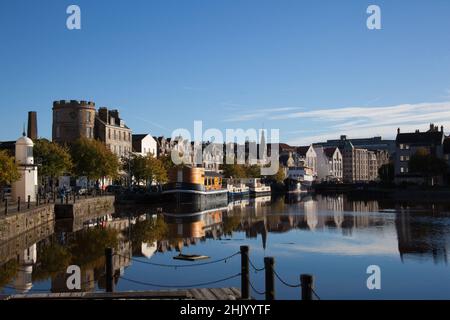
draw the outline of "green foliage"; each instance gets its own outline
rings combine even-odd
[[[433,154],[428,153],[426,150],[420,149],[409,159],[409,172],[414,173],[418,173],[426,177],[430,177],[442,175],[446,173],[448,169],[448,165],[444,160],[437,157]]]
[[[34,156],[36,160],[39,160],[40,166],[38,172],[40,177],[52,177],[52,178],[60,176],[68,172],[72,169],[72,160],[68,148],[49,141],[45,139],[40,139],[35,141],[34,150]]]
[[[383,183],[388,183],[388,184],[393,182],[395,177],[395,168],[393,163],[383,164],[378,170],[378,173],[380,178]]]
[[[124,166],[124,170],[130,170],[131,174],[138,183],[144,182],[148,184],[154,181],[158,183],[166,183],[168,179],[167,174],[167,170],[164,164],[161,160],[156,158],[151,155],[145,157],[140,155],[132,155],[130,158],[125,160]]]
[[[224,177],[227,178],[259,178],[261,175],[261,169],[258,165],[254,165],[248,166],[250,165],[232,164],[224,164],[222,167]]]
[[[117,177],[120,166],[119,160],[116,155],[111,152],[104,144],[99,141],[85,138],[81,138],[71,145],[70,153],[71,153],[73,164],[73,171],[76,176],[85,176],[92,180],[96,180],[105,177],[109,177],[113,178]]]
[[[17,164],[15,163],[15,159],[9,155],[6,151],[0,151],[0,187],[2,186],[9,185],[16,181],[20,179],[20,175]]]

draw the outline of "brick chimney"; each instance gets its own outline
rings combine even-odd
[[[29,139],[35,140],[38,138],[37,123],[37,112],[33,111],[29,111],[31,112],[28,112],[28,126],[27,135]]]

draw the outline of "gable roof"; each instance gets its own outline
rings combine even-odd
[[[338,148],[336,147],[327,147],[329,148],[324,148],[324,152],[325,154],[328,158],[332,158],[334,154]]]
[[[298,155],[302,156],[306,156],[306,154],[310,148],[310,146],[299,146],[301,147],[297,147],[297,151]]]

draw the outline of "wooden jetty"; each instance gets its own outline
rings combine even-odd
[[[241,299],[241,293],[239,289],[235,288],[196,288],[198,289],[178,290],[156,291],[128,292],[115,292],[111,293],[99,292],[84,292],[62,293],[48,293],[22,294],[4,295],[0,296],[0,300],[12,301],[17,300],[237,300]]]

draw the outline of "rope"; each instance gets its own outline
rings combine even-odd
[[[250,286],[254,292],[260,295],[265,295],[266,293],[265,291],[263,292],[257,290],[253,285],[251,281],[249,281]]]
[[[213,281],[203,283],[188,285],[171,285],[155,284],[126,278],[122,276],[120,278],[126,281],[137,284],[147,286],[163,288],[192,288],[197,287],[206,286],[222,282],[241,276],[241,272],[237,274],[221,279]]]
[[[150,261],[144,261],[126,256],[121,255],[117,254],[119,256],[121,256],[129,259],[136,262],[149,265],[161,267],[174,268],[185,268],[201,266],[213,264],[225,261],[225,263],[229,260],[236,256],[240,254],[240,252],[238,252],[227,257],[220,259],[208,262],[192,264],[178,265],[165,264],[149,262]]]
[[[312,287],[311,289],[315,297],[319,300],[321,300],[321,299]]]
[[[265,270],[265,267],[259,268],[256,267],[250,258],[248,258],[250,264],[253,269],[254,269],[255,273],[257,273]]]
[[[285,286],[293,288],[297,288],[301,287],[301,284],[295,284],[297,285],[290,284],[283,280],[274,269],[273,271],[275,275],[281,283],[283,283]]]

